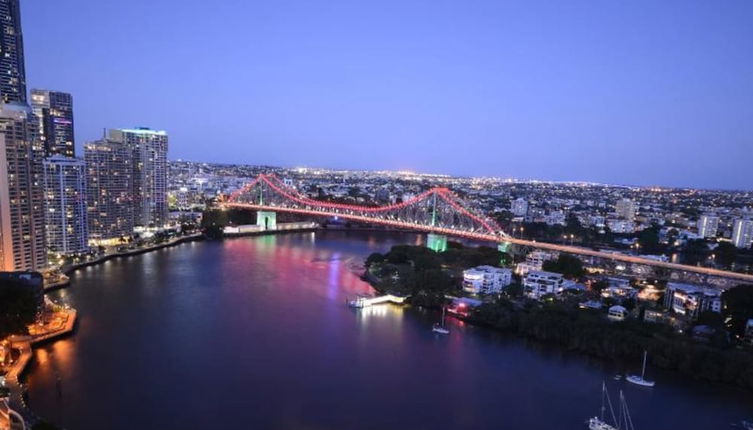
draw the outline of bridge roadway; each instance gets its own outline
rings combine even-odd
[[[253,210],[285,212],[298,214],[331,217],[337,217],[366,223],[379,224],[404,229],[415,230],[475,240],[497,243],[510,243],[518,245],[572,254],[588,256],[635,264],[664,268],[676,271],[688,272],[737,280],[745,282],[753,283],[753,275],[698,266],[693,266],[666,262],[618,253],[599,251],[586,248],[520,239],[507,236],[484,233],[461,231],[409,222],[360,215],[319,209],[317,210],[279,206],[258,205],[245,203],[227,202],[224,206]]]

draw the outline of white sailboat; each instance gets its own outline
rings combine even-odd
[[[449,334],[449,330],[445,327],[445,313],[446,309],[443,305],[442,310],[442,315],[440,323],[435,323],[433,326],[432,331],[436,333],[443,334]]]
[[[647,351],[644,350],[644,355],[643,359],[642,372],[640,376],[636,375],[628,375],[626,378],[627,381],[637,385],[648,387],[652,387],[655,385],[655,381],[645,380],[645,374],[647,359]]]
[[[605,383],[602,384],[602,402],[601,413],[599,417],[593,417],[588,420],[589,430],[635,430],[626,401],[621,390],[620,393],[620,408],[618,417],[615,416],[614,412]],[[607,423],[605,415],[607,407],[608,406],[611,417],[611,421],[614,425]]]

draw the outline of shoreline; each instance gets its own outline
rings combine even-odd
[[[11,340],[11,349],[18,349],[20,354],[18,358],[8,370],[5,375],[6,384],[10,391],[9,404],[10,408],[23,417],[24,421],[33,425],[43,419],[35,414],[32,409],[28,406],[24,397],[25,393],[25,388],[21,381],[24,377],[33,358],[33,352],[34,348],[46,343],[57,340],[74,332],[77,320],[77,310],[70,309],[65,311],[65,321],[62,327],[56,330],[35,336],[23,336],[16,340]]]

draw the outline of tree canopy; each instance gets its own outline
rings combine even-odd
[[[0,279],[0,338],[15,334],[28,334],[27,326],[34,322],[38,309],[38,301],[33,290],[20,281],[4,279]]]

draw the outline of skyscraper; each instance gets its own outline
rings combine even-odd
[[[43,151],[40,143],[36,138],[37,128],[36,119],[28,106],[18,103],[0,104],[0,270],[33,270],[41,268],[46,264],[45,233],[44,224],[43,175],[42,165]]]
[[[145,128],[110,130],[109,139],[127,144],[133,154],[133,171],[132,175],[134,222],[136,226],[161,228],[166,224],[168,216],[167,191],[167,161],[168,137],[166,131],[157,131]]]
[[[40,136],[44,144],[46,157],[58,154],[68,157],[75,157],[73,106],[72,96],[67,93],[45,90],[31,89],[31,107],[39,120]]]
[[[718,225],[720,220],[718,216],[705,214],[699,218],[697,225],[698,233],[701,238],[711,238],[716,237],[718,230]]]
[[[19,0],[0,0],[0,102],[5,103],[15,102],[26,103],[26,84],[23,41],[21,25]]]
[[[85,164],[82,159],[71,158],[60,155],[55,155],[44,160],[45,218],[47,249],[52,252],[62,254],[74,254],[88,251],[87,197],[86,188]]]
[[[635,221],[636,212],[636,208],[635,204],[632,200],[625,198],[617,201],[615,208],[617,215],[621,218],[631,222]]]
[[[132,235],[134,224],[133,197],[132,191],[133,183],[132,179],[133,171],[133,151],[125,143],[106,139],[89,143],[84,146],[89,232],[89,238],[98,243],[104,243]]]
[[[738,219],[734,221],[732,237],[732,243],[739,248],[749,248],[753,242],[753,220],[747,219]]]

